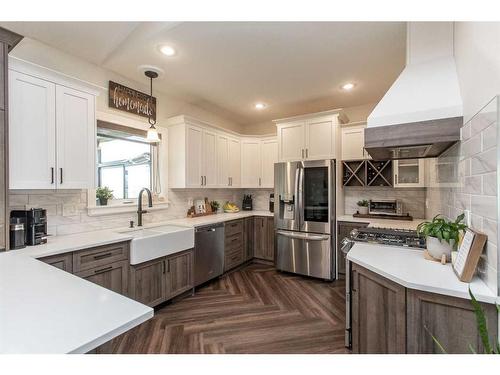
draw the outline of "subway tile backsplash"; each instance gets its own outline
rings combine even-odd
[[[462,142],[454,146],[435,161],[438,163],[453,165],[458,171],[457,176],[454,181],[442,182],[438,172],[430,171],[435,174],[436,185],[427,188],[427,199],[428,203],[427,218],[431,218],[439,213],[453,219],[467,209],[471,211],[471,227],[488,235],[488,240],[478,268],[479,275],[494,292],[498,292],[498,261],[497,246],[498,228],[497,205],[497,141],[498,115],[498,98],[495,98],[467,123],[461,128]]]

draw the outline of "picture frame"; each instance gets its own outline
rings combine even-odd
[[[470,282],[472,279],[476,270],[482,252],[487,240],[487,235],[469,228],[466,231],[457,253],[457,256],[452,265],[453,270],[461,282]]]
[[[203,199],[196,199],[194,203],[195,210],[195,214],[205,214],[206,212],[206,207],[205,200]]]

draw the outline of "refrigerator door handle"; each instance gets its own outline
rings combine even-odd
[[[292,232],[282,231],[278,230],[276,234],[281,235],[287,237],[296,239],[300,239],[308,241],[324,241],[329,239],[331,237],[328,235],[321,235],[305,234]]]
[[[298,211],[299,229],[303,229],[305,223],[304,222],[304,169],[302,166],[299,170],[298,191]]]
[[[300,229],[301,225],[300,220],[300,215],[299,204],[300,206],[299,197],[299,184],[300,168],[295,169],[295,177],[294,198],[294,220],[297,224],[293,225],[296,227],[293,229]]]

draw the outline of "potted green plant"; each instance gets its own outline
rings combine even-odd
[[[358,209],[358,213],[363,215],[367,215],[368,213],[368,209],[369,201],[365,199],[366,200],[361,200],[357,202]]]
[[[427,250],[432,257],[440,260],[442,256],[445,253],[447,260],[450,260],[452,250],[457,248],[459,240],[460,233],[464,233],[467,227],[465,223],[462,222],[464,218],[464,214],[459,215],[454,221],[450,221],[438,214],[430,221],[426,221],[419,224],[417,228],[418,233],[426,237]]]
[[[99,205],[103,206],[107,205],[108,201],[108,200],[113,198],[113,191],[111,190],[106,186],[102,187],[98,187],[96,190],[96,197],[99,201]]]
[[[211,200],[210,205],[212,209],[212,212],[217,213],[220,207],[220,203],[217,201],[212,201]]]

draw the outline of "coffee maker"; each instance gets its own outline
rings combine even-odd
[[[13,210],[10,214],[11,219],[15,219],[19,224],[23,224],[25,229],[24,231],[25,237],[25,244],[31,246],[46,243],[47,241],[47,219],[46,210],[41,208],[33,208],[28,210]]]

